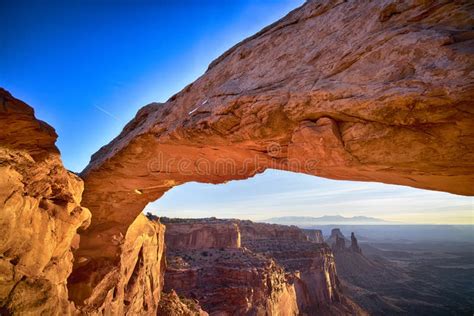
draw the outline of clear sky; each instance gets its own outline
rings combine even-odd
[[[303,0],[242,0],[186,1],[132,0],[0,1],[0,86],[35,108],[37,117],[51,124],[59,135],[58,144],[66,167],[74,171],[81,171],[87,164],[92,154],[118,134],[139,108],[151,102],[162,102],[204,73],[209,63],[229,48],[302,4]],[[268,171],[252,179],[216,186],[190,183],[174,189],[147,208],[161,214],[186,217],[212,216],[261,219],[273,216],[297,215],[316,216],[327,214],[364,215],[409,222],[452,223],[473,223],[473,198],[388,185],[326,180],[308,176],[274,171]]]

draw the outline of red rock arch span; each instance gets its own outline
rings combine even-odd
[[[85,182],[83,205],[89,208],[93,216],[91,227],[82,237],[76,270],[97,267],[99,262],[115,261],[120,251],[117,240],[146,205],[174,186],[190,181],[218,183],[234,179],[245,179],[268,168],[277,168],[337,179],[385,182],[467,195],[474,195],[473,112],[474,88],[472,74],[474,67],[472,31],[472,10],[467,3],[428,4],[414,1],[405,4],[357,1],[310,1],[280,20],[232,48],[212,63],[204,75],[163,104],[151,104],[141,109],[118,137],[98,151],[81,175]]]

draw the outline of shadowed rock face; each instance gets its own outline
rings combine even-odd
[[[72,250],[79,245],[79,236],[75,231],[88,227],[90,219],[90,211],[80,206],[83,184],[81,179],[63,167],[55,142],[57,137],[54,129],[47,124],[35,118],[33,109],[24,103],[14,98],[6,90],[0,89],[0,178],[0,313],[37,315],[41,314],[56,315],[68,314],[74,311],[74,307],[68,300],[66,281],[72,270],[73,259]]]
[[[120,251],[109,242],[124,232],[148,202],[156,200],[172,187],[190,181],[220,183],[233,179],[245,179],[268,168],[276,168],[331,178],[392,183],[469,195],[473,194],[473,101],[472,7],[466,2],[445,2],[408,1],[401,4],[390,1],[309,1],[280,20],[232,48],[212,63],[204,75],[163,104],[154,103],[142,108],[117,138],[97,152],[81,175],[85,181],[84,203],[92,212],[94,220],[81,242],[80,256],[87,258],[118,258]]]

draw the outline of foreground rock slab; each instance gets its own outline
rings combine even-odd
[[[78,231],[86,228],[90,222],[90,211],[80,205],[83,188],[83,182],[78,176],[66,170],[62,164],[55,142],[57,137],[53,128],[47,124],[36,119],[32,108],[10,95],[7,91],[0,89],[0,166],[0,314],[31,315],[66,315],[75,311],[74,305],[69,302],[66,283],[73,266],[72,250],[80,245]]]

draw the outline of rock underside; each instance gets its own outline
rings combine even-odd
[[[114,236],[125,234],[127,228],[148,202],[156,200],[172,187],[189,181],[220,183],[235,179],[245,179],[270,168],[294,171],[328,178],[392,183],[468,195],[473,195],[474,125],[472,106],[474,98],[473,67],[473,8],[468,2],[396,1],[327,1],[309,1],[283,18],[232,48],[212,63],[205,74],[164,103],[153,103],[142,108],[117,138],[94,154],[89,165],[81,174],[86,183],[82,203],[91,210],[94,220],[81,240],[80,256],[88,258],[91,266],[93,261],[120,256],[120,248],[110,246]]]
[[[55,144],[56,134],[50,126],[34,118],[33,109],[0,89],[0,308],[1,313],[32,314],[106,313],[110,311],[126,314],[152,314],[156,312],[163,285],[164,257],[164,226],[139,215],[148,202],[156,200],[172,187],[190,181],[216,183],[248,178],[269,168],[293,171],[329,178],[392,183],[467,195],[474,195],[474,137],[473,102],[474,98],[473,7],[468,1],[309,1],[283,18],[232,48],[212,63],[204,75],[163,104],[153,103],[142,108],[117,138],[97,152],[81,175],[84,181],[64,168]],[[264,279],[265,274],[280,288],[272,302],[284,302],[298,289],[287,282],[282,266],[292,267],[276,250],[272,250],[275,261],[257,253],[259,243],[253,242],[254,249],[243,251],[234,237],[227,240],[236,246],[230,250],[260,268],[246,272],[257,280],[254,286],[262,291],[272,289]],[[331,258],[320,245],[324,260],[319,268],[331,275]],[[187,236],[184,245],[208,238],[196,232]],[[219,241],[213,241],[199,246],[217,246]],[[267,304],[253,296],[261,307]],[[336,291],[323,297],[337,297]],[[291,311],[296,306],[285,303]]]

